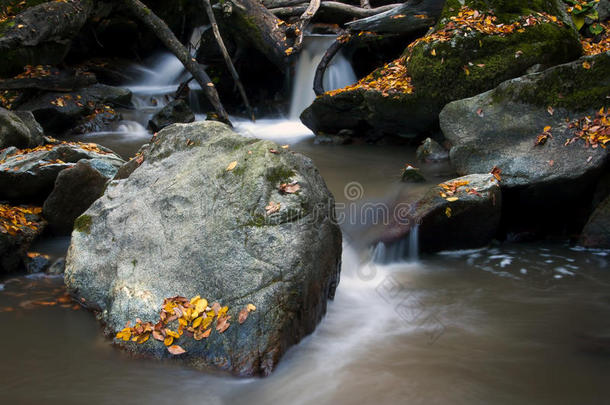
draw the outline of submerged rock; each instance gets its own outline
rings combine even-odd
[[[578,36],[560,0],[544,2],[529,2],[525,8],[512,2],[496,1],[483,2],[467,0],[462,2],[448,1],[434,30],[410,45],[400,58],[375,71],[355,85],[328,92],[317,98],[301,115],[302,122],[316,133],[336,133],[342,129],[353,129],[357,136],[367,136],[375,139],[384,136],[414,137],[419,133],[432,130],[438,122],[438,114],[446,103],[474,95],[493,88],[505,80],[523,75],[535,64],[550,66],[576,59],[583,53]],[[486,16],[497,19],[493,24],[484,23]],[[470,8],[462,10],[462,4]]]
[[[580,245],[591,248],[602,248],[606,249],[610,248],[610,197],[608,197],[603,201],[601,202],[590,217],[583,230],[580,237]]]
[[[169,103],[153,116],[148,125],[153,132],[157,132],[166,127],[174,123],[190,123],[195,121],[195,116],[187,103],[182,99],[177,99]]]
[[[422,144],[417,148],[416,152],[416,156],[419,161],[426,162],[438,162],[450,159],[449,158],[449,151],[444,148],[437,142],[430,138],[426,138]]]
[[[20,150],[13,149],[10,153],[0,157],[0,200],[42,202],[46,199],[53,189],[56,178],[62,170],[72,167],[81,159],[101,159],[111,166],[118,168],[125,163],[121,158],[110,150],[99,145],[73,142],[52,143],[32,149]]]
[[[60,234],[68,234],[72,231],[75,219],[87,210],[91,204],[103,194],[107,183],[116,173],[119,168],[99,159],[81,160],[75,165],[62,170],[56,178],[53,190],[43,204],[43,214],[53,232]]]
[[[502,203],[502,198],[498,181],[490,174],[473,174],[444,182],[432,188],[421,197],[413,201],[400,201],[395,208],[393,221],[385,230],[379,240],[388,247],[407,238],[417,225],[420,251],[430,252],[481,247],[489,243],[496,234],[500,223]]]
[[[412,183],[421,183],[426,181],[426,180],[418,168],[407,164],[402,173],[401,178],[401,182]]]
[[[195,367],[213,366],[241,375],[269,374],[287,349],[312,331],[325,313],[328,298],[332,298],[339,279],[341,251],[341,232],[334,219],[334,199],[310,159],[279,147],[273,142],[244,138],[232,132],[226,125],[216,122],[198,122],[191,124],[175,124],[159,132],[138,167],[126,179],[111,181],[104,194],[76,222],[67,259],[65,281],[71,292],[98,312],[110,335],[120,331],[129,320],[157,321],[164,299],[178,295],[190,298],[197,295],[228,306],[232,325],[222,334],[214,330],[207,339],[195,341],[185,333],[178,342],[187,352],[179,357]],[[151,339],[144,344],[124,343],[129,351],[161,358],[172,357],[162,342]],[[239,310],[250,302],[257,308],[242,325],[236,322]],[[280,191],[281,184],[295,182],[299,185]]]

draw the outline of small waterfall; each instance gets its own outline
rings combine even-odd
[[[409,235],[409,246],[408,257],[409,261],[413,262],[417,262],[419,258],[419,225],[416,224],[415,226],[411,228]]]
[[[305,37],[302,49],[297,64],[289,117],[291,119],[298,119],[302,111],[310,105],[315,98],[315,94],[313,90],[313,83],[316,69],[325,52],[335,39],[334,36],[313,35]],[[340,52],[333,59],[327,68],[324,78],[324,89],[327,91],[343,87],[355,83],[357,79],[351,65]]]
[[[187,79],[190,75],[185,69],[181,62],[171,53],[167,52],[157,55],[154,59],[154,63],[146,67],[142,66],[138,67],[142,74],[136,82],[125,86],[134,93],[133,102],[134,106],[139,109],[144,109],[149,108],[156,109],[164,106],[167,102],[166,96],[175,93],[180,83]],[[193,58],[199,50],[201,34],[211,27],[206,25],[194,29],[187,46]],[[193,90],[202,89],[196,82],[192,82],[189,86]]]
[[[419,225],[415,225],[410,231],[407,238],[403,238],[391,243],[378,242],[373,251],[372,256],[372,261],[381,264],[387,264],[407,261],[413,263],[419,262]]]

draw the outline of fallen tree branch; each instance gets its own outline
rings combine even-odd
[[[305,30],[310,20],[314,17],[320,6],[321,0],[311,0],[307,8],[304,13],[300,16],[298,24],[298,34],[293,47],[295,52],[298,52],[301,48],[303,40]]]
[[[422,0],[418,1],[409,1],[390,10],[371,16],[354,21],[346,23],[351,31],[371,31],[379,33],[403,33],[416,31],[434,25],[441,13],[446,0]]]
[[[207,14],[217,43],[220,49],[228,69],[232,76],[239,91],[243,101],[247,109],[252,121],[255,121],[255,117],[253,111],[246,94],[245,89],[243,86],[238,73],[233,64],[220,33],[215,17],[210,1],[211,0],[202,0],[205,9]]]
[[[375,15],[392,9],[401,5],[399,4],[393,4],[370,9],[363,8],[333,1],[322,1],[320,5],[320,10],[338,12],[342,13],[351,18],[363,18]],[[302,3],[299,5],[284,7],[273,8],[268,11],[281,18],[291,17],[303,14],[307,10],[308,4],[306,3]]]
[[[231,125],[228,115],[221,102],[218,94],[214,85],[203,68],[190,54],[165,23],[146,6],[140,0],[125,0],[125,3],[132,13],[148,27],[180,61],[200,85],[206,96],[214,108],[219,120]]]
[[[335,55],[341,50],[345,43],[349,42],[349,37],[346,38],[344,35],[340,35],[331,45],[326,51],[324,55],[317,66],[314,78],[313,87],[316,96],[322,95],[325,91],[323,85],[324,74],[329,64]]]
[[[286,37],[286,24],[268,10],[257,0],[226,0],[221,7],[223,11],[222,16],[222,21],[223,29],[231,31],[232,37],[248,43],[263,54],[283,72],[288,72],[290,65],[287,56],[292,53]]]

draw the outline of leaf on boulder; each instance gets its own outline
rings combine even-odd
[[[181,346],[177,345],[172,345],[167,348],[168,352],[172,354],[173,355],[179,355],[187,352],[184,350]]]
[[[226,171],[232,171],[237,165],[237,161],[233,161],[227,166]]]
[[[279,187],[280,194],[281,193],[292,194],[298,192],[300,189],[300,185],[295,181],[294,181],[290,183],[281,183]]]
[[[271,201],[270,202],[265,208],[267,216],[268,215],[270,215],[274,213],[279,211],[281,207],[281,205],[282,204]]]
[[[243,324],[248,317],[249,312],[247,308],[244,308],[239,312],[238,319],[239,324]]]

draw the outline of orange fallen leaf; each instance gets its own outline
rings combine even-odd
[[[177,345],[172,345],[167,348],[169,353],[170,353],[173,355],[179,355],[187,352],[184,350],[181,346]]]
[[[233,161],[227,166],[226,171],[232,171],[237,165],[237,161]]]
[[[281,207],[281,205],[280,203],[276,203],[272,201],[270,201],[270,202],[265,208],[267,216],[268,215],[272,214],[279,211]]]
[[[291,194],[295,193],[300,190],[300,186],[295,180],[294,182],[288,183],[284,183],[280,184],[279,189],[280,192],[283,193]]]
[[[490,172],[490,174],[491,174],[495,177],[497,181],[501,181],[501,173],[502,173],[501,169],[496,166],[494,166]]]
[[[247,308],[244,308],[239,312],[238,319],[239,324],[243,324],[248,317],[249,312]]]

